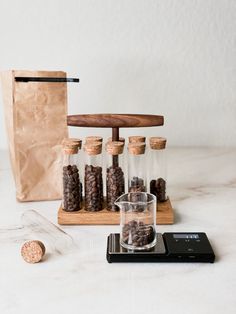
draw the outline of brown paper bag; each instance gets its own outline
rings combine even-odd
[[[16,196],[19,201],[28,201],[51,200],[61,198],[60,158],[61,154],[60,147],[63,138],[68,137],[68,132],[66,120],[67,114],[67,86],[66,82],[55,82],[56,78],[66,78],[66,72],[30,71],[8,71],[1,74],[2,87],[4,107],[9,144],[11,162],[16,186]],[[25,79],[27,77],[33,79],[33,81]],[[52,78],[49,83],[47,78]],[[42,82],[38,80],[40,77]]]

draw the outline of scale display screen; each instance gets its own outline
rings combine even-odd
[[[173,237],[176,239],[199,239],[199,235],[197,234],[173,234]]]

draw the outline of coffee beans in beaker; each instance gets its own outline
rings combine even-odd
[[[63,209],[66,211],[75,211],[80,209],[81,207],[81,195],[80,186],[79,173],[78,169],[76,165],[69,165],[63,167]]]
[[[156,180],[151,180],[150,183],[150,193],[155,195],[157,199],[157,201],[163,202],[166,201],[166,182],[163,178],[159,178]]]
[[[144,224],[144,222],[140,221],[132,220],[123,226],[122,231],[122,239],[125,244],[131,245],[137,247],[141,247],[149,244],[153,242],[155,235],[154,231],[153,226],[148,224]]]
[[[107,183],[107,208],[110,210],[114,211],[118,211],[119,209],[114,203],[117,198],[124,193],[124,174],[122,168],[118,166],[110,166],[107,170]]]
[[[103,186],[102,171],[102,167],[89,165],[85,165],[85,181],[84,185],[85,193],[84,201],[85,199],[85,209],[89,211],[98,211],[102,209],[103,197]]]

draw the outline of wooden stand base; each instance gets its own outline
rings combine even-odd
[[[106,209],[96,212],[90,212],[83,209],[79,211],[71,212],[66,212],[60,206],[58,214],[58,223],[61,225],[116,225],[120,223],[120,212],[111,212]],[[157,205],[156,222],[158,224],[174,224],[174,215],[171,203],[169,199],[168,200]]]

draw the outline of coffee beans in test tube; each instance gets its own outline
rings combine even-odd
[[[154,194],[159,202],[163,202],[167,200],[166,193],[166,155],[165,157],[166,145],[167,141],[166,138],[160,137],[151,137],[149,141],[150,141],[150,163],[153,165],[152,170],[150,174],[152,179],[150,182],[150,193]]]
[[[107,170],[107,208],[110,210],[114,211],[118,211],[119,209],[114,203],[117,198],[124,193],[124,173],[120,166],[110,166]]]
[[[85,168],[85,209],[89,211],[98,211],[102,209],[103,196],[102,167],[89,165],[86,165]]]
[[[69,165],[63,167],[63,209],[67,211],[72,211],[79,210],[81,207],[81,186],[79,176],[79,171],[76,165]]]
[[[84,199],[85,201],[85,209],[89,211],[100,211],[103,207],[103,189],[102,166],[101,154],[102,150],[102,143],[96,142],[86,143],[84,147],[85,155],[85,175],[84,179],[85,195]]]
[[[128,170],[129,192],[145,192],[146,190],[146,167],[145,150],[146,146],[144,142],[132,142],[128,144],[128,150],[129,152],[128,156],[129,168]],[[133,202],[138,201],[136,198],[135,194],[133,194],[134,199],[132,200]],[[141,140],[145,140],[144,136]],[[138,138],[136,137],[130,137],[133,138]]]
[[[115,204],[115,200],[124,193],[125,188],[125,184],[124,173],[122,169],[122,155],[124,147],[124,143],[119,141],[108,141],[106,145],[107,159],[107,171],[106,175],[107,197],[107,209],[113,211],[118,211],[119,209]]]
[[[78,164],[78,158],[79,146],[81,146],[81,140],[77,139],[72,139],[70,138],[63,141],[63,153],[64,151],[63,160],[63,174],[62,172],[63,180],[63,191],[62,208],[66,211],[76,211],[81,209],[82,194],[81,193],[82,188],[80,180]]]
[[[131,185],[129,189],[129,192],[145,192],[146,190],[146,188],[144,184],[144,180],[141,178],[137,177],[133,177],[131,180]]]
[[[150,193],[155,195],[157,199],[157,201],[163,202],[166,201],[166,182],[163,178],[159,178],[156,180],[151,180],[150,183]]]

